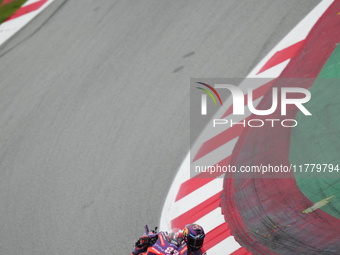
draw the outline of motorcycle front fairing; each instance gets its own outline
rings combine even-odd
[[[159,231],[157,240],[152,246],[148,248],[146,253],[144,254],[147,255],[166,255],[170,254],[177,255],[187,255],[187,247],[185,243],[184,244],[180,244],[175,240],[169,237],[167,233],[165,232],[160,232]]]

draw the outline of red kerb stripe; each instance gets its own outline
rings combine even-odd
[[[272,67],[277,65],[287,60],[292,58],[297,52],[300,49],[304,42],[304,40],[301,41],[296,43],[282,50],[275,53],[267,62],[261,69],[257,74],[258,74],[265,71]]]
[[[14,19],[31,12],[37,10],[45,4],[48,0],[42,0],[37,2],[36,2],[26,6],[22,7],[18,10],[10,17],[5,21],[8,21]]]
[[[211,174],[209,173],[201,173],[194,177],[182,183],[178,192],[176,198],[175,202],[181,199],[197,189],[205,185],[216,178],[222,175],[220,172],[215,172]],[[230,156],[217,163],[219,166],[228,165],[230,160]]]
[[[7,4],[15,0],[4,0],[0,6]]]
[[[220,225],[206,234],[206,236],[204,244],[204,248],[207,250],[208,250],[222,241],[230,236],[230,231],[229,227],[227,223],[224,223]]]
[[[194,162],[221,146],[225,144],[235,138],[239,136],[240,136],[244,129],[243,123],[242,125],[237,124],[224,131],[207,141],[203,143],[201,147],[195,157],[193,161]],[[244,120],[247,121],[247,119]]]
[[[220,203],[220,198],[222,191],[221,191],[195,207],[183,214],[172,220],[171,223],[172,228],[181,228],[181,229],[187,224],[192,223],[196,221],[201,218],[215,209],[219,207]]]

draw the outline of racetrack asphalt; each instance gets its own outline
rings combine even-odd
[[[190,146],[189,119],[189,90],[190,78],[245,77],[256,64],[319,2],[314,0],[278,1],[266,0],[254,1],[224,0],[208,1],[111,1],[107,0],[89,1],[56,0],[50,6],[26,27],[0,48],[0,177],[0,254],[12,255],[25,254],[128,254],[132,251],[134,242],[143,232],[143,226],[148,223],[150,228],[158,225],[163,204],[174,177]]]

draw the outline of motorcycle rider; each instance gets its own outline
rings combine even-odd
[[[184,229],[179,231],[175,233],[169,233],[164,232],[172,239],[178,242],[179,246],[186,244],[188,251],[188,255],[206,255],[205,248],[204,250],[203,246],[205,235],[203,228],[197,224],[189,224],[184,227]],[[157,233],[150,231],[148,235],[143,235],[136,243],[134,251],[129,255],[145,254],[148,247],[152,246],[157,239]]]

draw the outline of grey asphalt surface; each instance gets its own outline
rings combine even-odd
[[[41,14],[0,49],[0,254],[68,254],[73,255],[128,254],[132,251],[134,242],[143,232],[145,223],[152,227],[158,225],[164,201],[173,179],[190,146],[189,123],[189,86],[191,77],[245,77],[249,72],[319,1],[312,0],[280,1],[266,0],[254,1],[224,0],[212,1],[134,1],[130,0],[118,1],[101,0],[93,1],[57,0]]]

